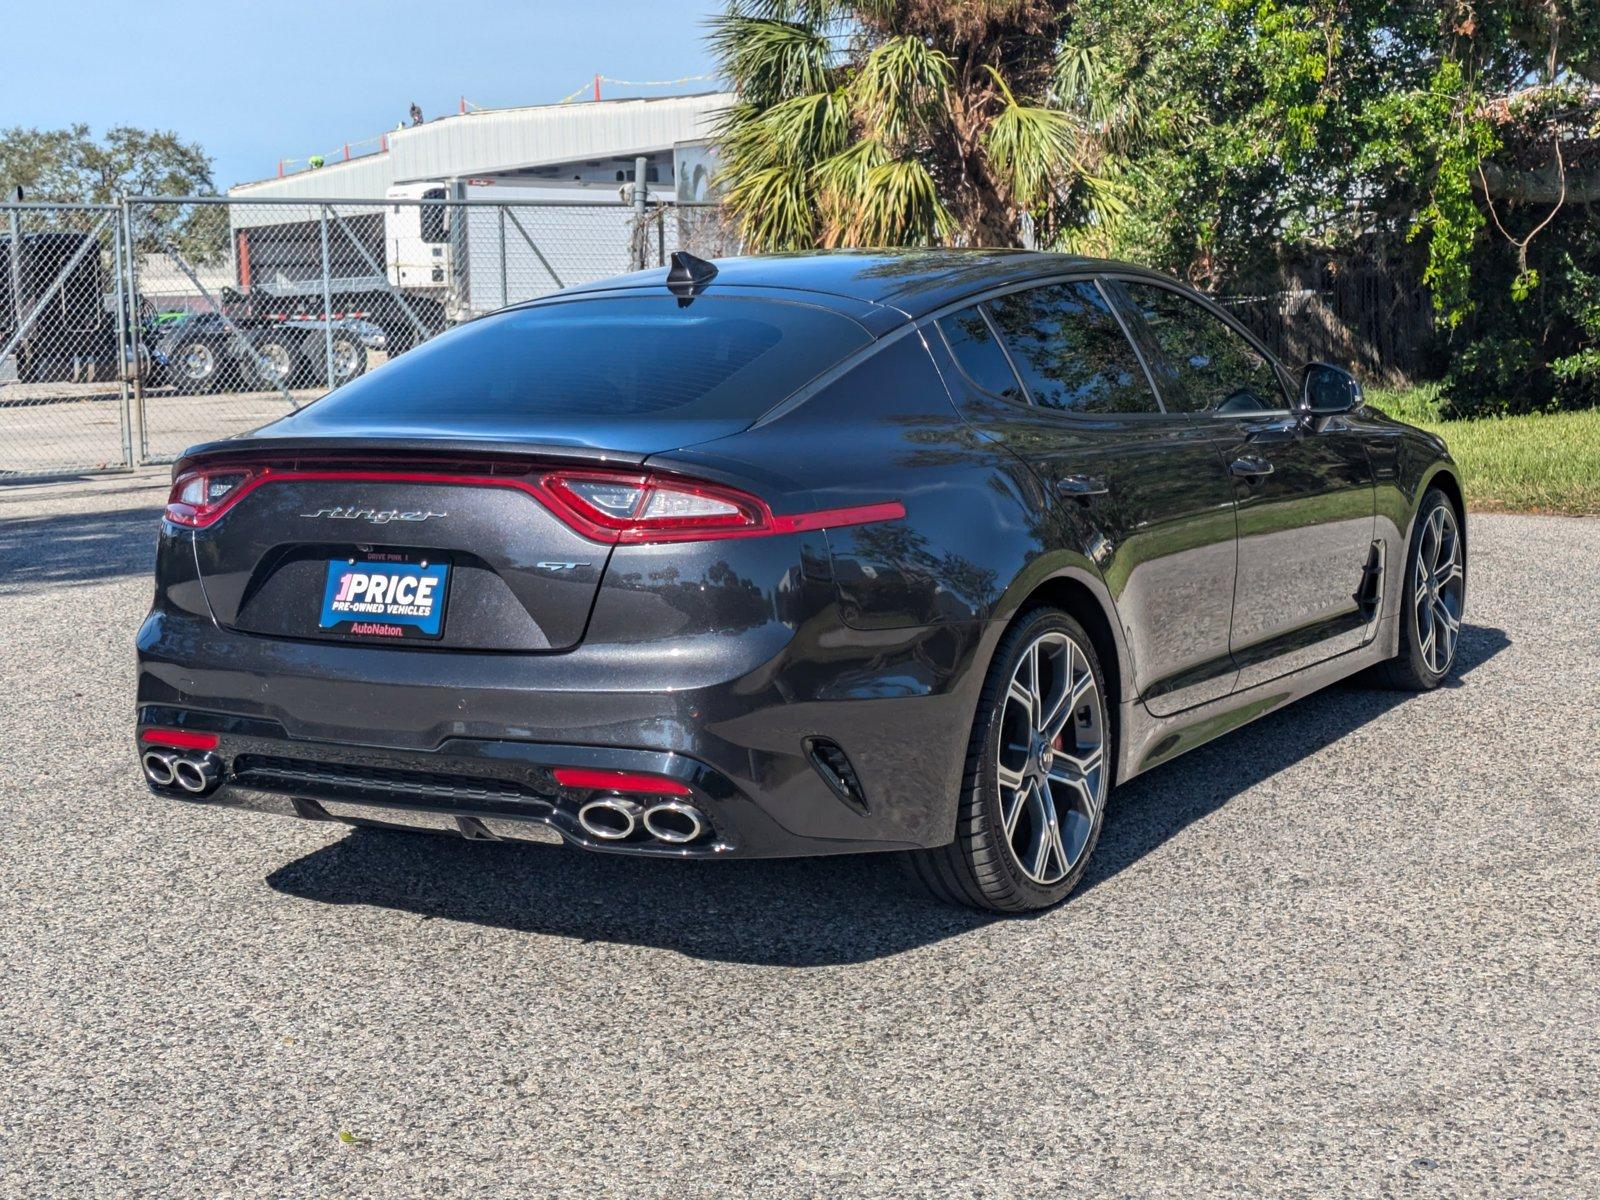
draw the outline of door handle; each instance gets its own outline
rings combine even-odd
[[[1091,497],[1109,494],[1109,486],[1105,478],[1075,474],[1058,478],[1055,483],[1055,489],[1060,496],[1085,500]]]
[[[1230,475],[1239,478],[1258,478],[1272,474],[1274,470],[1273,464],[1267,460],[1254,456],[1246,456],[1235,459],[1228,468]]]

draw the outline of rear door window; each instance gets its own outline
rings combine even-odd
[[[1045,285],[1000,297],[986,304],[1016,363],[1034,403],[1045,408],[1089,414],[1147,414],[1161,411],[1138,357],[1097,288],[1091,282]]]
[[[478,319],[424,344],[328,395],[314,406],[319,420],[377,421],[393,424],[449,417],[457,423],[498,422],[521,417],[647,416],[657,420],[753,419],[871,340],[860,325],[846,317],[809,304],[704,296],[685,306],[666,294],[658,296],[577,300],[508,311]]]
[[[991,394],[1018,402],[1027,402],[1018,379],[1004,351],[980,308],[975,306],[939,319],[938,324],[952,353],[962,370],[974,384]]]
[[[1161,381],[1163,401],[1169,410],[1201,413],[1242,414],[1277,411],[1287,408],[1288,400],[1277,371],[1244,337],[1203,306],[1173,290],[1153,284],[1134,281],[1120,281],[1109,285],[1134,308],[1162,362],[1155,368]]]

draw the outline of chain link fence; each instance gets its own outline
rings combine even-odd
[[[122,356],[127,340],[124,328],[123,224],[117,207],[13,204],[0,207],[0,477],[114,469],[132,464],[129,393]]]
[[[258,202],[233,198],[130,198],[115,206],[0,204],[0,479],[112,470],[172,460],[188,446],[265,424],[466,320],[567,287],[666,262],[678,248],[706,256],[737,252],[737,244],[716,206],[611,202],[496,202],[473,199]]]

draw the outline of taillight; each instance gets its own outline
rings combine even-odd
[[[659,475],[570,471],[560,471],[542,476],[543,498],[556,514],[579,533],[595,540],[614,543],[682,542],[780,534],[897,520],[906,517],[905,505],[897,501],[777,515],[759,498],[730,487]]]
[[[203,465],[184,472],[173,482],[165,519],[185,528],[207,528],[258,486],[278,482],[334,481],[505,488],[527,493],[580,535],[608,544],[682,542],[791,533],[896,520],[906,517],[904,504],[894,501],[777,515],[760,498],[728,486],[639,471],[561,470],[528,476],[334,468],[296,469],[290,465]]]
[[[723,486],[644,475],[559,472],[544,476],[543,482],[560,515],[584,535],[603,541],[624,543],[696,540],[772,532],[772,514],[764,502],[752,496]]]
[[[185,473],[176,479],[170,492],[165,514],[167,520],[177,525],[189,528],[203,528],[216,520],[244,494],[246,484],[259,473],[253,468],[220,467],[202,468]]]

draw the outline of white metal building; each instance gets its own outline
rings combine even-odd
[[[682,199],[693,199],[694,176],[703,182],[706,145],[718,114],[734,100],[731,94],[718,92],[684,96],[617,100],[470,111],[389,132],[385,151],[230,188],[230,196],[255,199],[345,198],[383,200],[395,184],[480,176],[517,176],[541,187],[599,191],[614,199],[618,188],[631,179],[636,156],[647,157],[647,184],[675,195],[681,164],[686,186]]]

